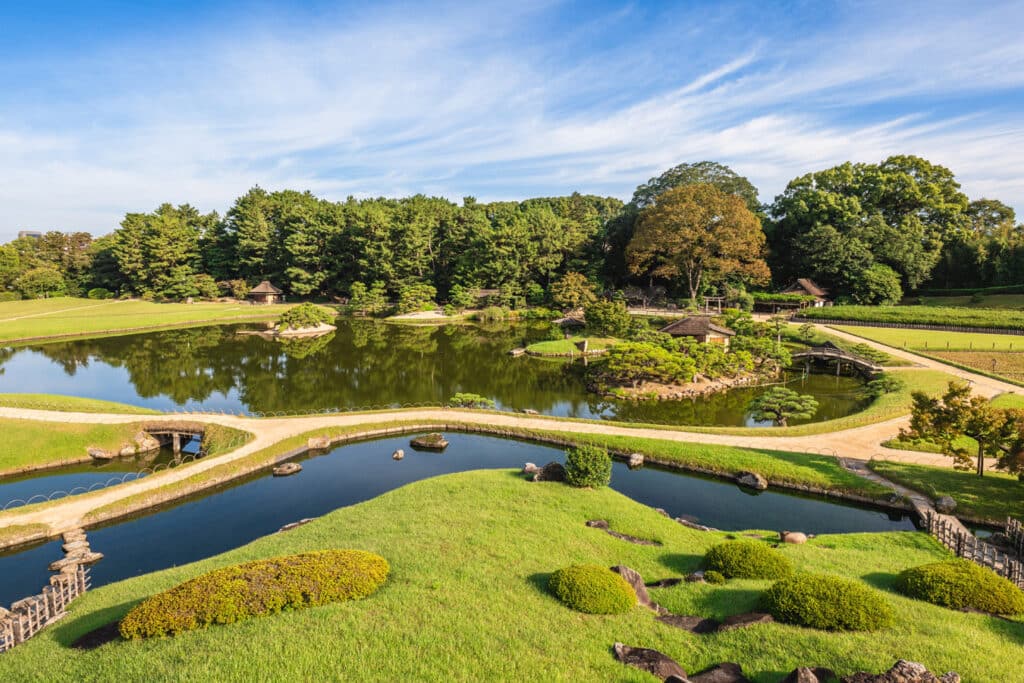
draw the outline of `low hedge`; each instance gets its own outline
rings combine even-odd
[[[895,611],[880,593],[857,581],[830,575],[801,574],[777,582],[766,591],[762,599],[764,609],[780,622],[831,631],[874,631],[892,625],[895,620]]]
[[[790,561],[784,556],[763,543],[742,540],[727,542],[713,546],[705,553],[704,566],[706,570],[717,572],[728,578],[769,579],[781,579],[789,576],[794,572]]]
[[[132,639],[171,635],[216,624],[229,624],[255,616],[367,597],[375,592],[388,576],[389,566],[385,559],[372,553],[356,550],[326,550],[260,560],[222,568],[195,578],[149,598],[134,607],[120,622],[119,631],[123,638]]]
[[[904,595],[938,605],[955,609],[970,608],[993,614],[1012,615],[1024,613],[1024,593],[1011,582],[990,570],[962,558],[923,565],[905,570],[897,578],[896,589]]]
[[[721,572],[713,570],[707,570],[703,575],[705,582],[709,584],[724,584],[728,581]]]
[[[618,574],[605,567],[590,564],[568,566],[553,573],[549,579],[548,588],[558,599],[568,606],[579,611],[592,614],[617,614],[627,612],[637,604],[636,594],[631,586]]]

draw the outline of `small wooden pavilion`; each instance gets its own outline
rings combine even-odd
[[[282,303],[285,299],[283,291],[272,284],[265,279],[249,291],[247,296],[252,304],[269,304]]]
[[[718,344],[728,347],[730,338],[736,335],[734,331],[713,322],[710,316],[702,315],[693,315],[668,324],[659,331],[675,337],[691,337],[702,343]]]

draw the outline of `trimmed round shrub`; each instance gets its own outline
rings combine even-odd
[[[609,485],[611,479],[612,465],[611,455],[605,449],[595,446],[584,445],[566,450],[566,461],[565,465],[567,482],[573,486],[598,488]]]
[[[977,565],[965,559],[955,559],[923,565],[905,570],[897,578],[896,589],[904,595],[938,605],[956,609],[971,608],[994,614],[1013,615],[1024,613],[1024,593],[1012,583],[989,569]]]
[[[375,554],[357,550],[327,550],[266,559],[222,568],[195,578],[145,600],[133,608],[120,622],[119,629],[123,638],[134,639],[171,635],[216,624],[228,624],[256,616],[366,597],[375,592],[388,576],[389,566],[385,559]]]
[[[87,293],[87,298],[95,300],[99,300],[113,298],[114,294],[107,289],[100,287],[90,289]]]
[[[704,558],[704,567],[708,570],[719,572],[726,578],[766,579],[783,579],[794,573],[790,561],[784,556],[763,543],[740,540],[715,545],[708,550]]]
[[[334,320],[335,316],[333,312],[329,310],[311,303],[302,303],[284,312],[277,321],[278,330],[310,328],[316,327],[322,324],[331,324]]]
[[[703,576],[706,583],[711,584],[724,584],[727,582],[727,578],[720,572],[715,570],[709,570],[704,572]]]
[[[579,611],[592,614],[617,614],[627,612],[637,604],[636,594],[631,586],[618,574],[605,567],[590,564],[568,566],[555,572],[550,577],[548,588],[558,599],[568,606]]]
[[[895,618],[894,610],[880,593],[857,581],[830,575],[800,574],[775,583],[763,595],[763,607],[778,621],[822,630],[837,631],[872,631],[893,625]]]

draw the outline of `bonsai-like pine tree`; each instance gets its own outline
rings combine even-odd
[[[817,412],[818,402],[813,396],[800,394],[786,387],[772,387],[764,393],[752,400],[747,407],[756,421],[772,421],[778,426],[786,426],[789,419],[809,419]]]

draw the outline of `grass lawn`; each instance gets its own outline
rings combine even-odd
[[[870,467],[883,476],[933,497],[950,494],[958,504],[956,514],[997,523],[1005,523],[1007,515],[1024,520],[1024,486],[1015,475],[989,471],[982,478],[971,472],[958,471],[951,469],[885,461],[870,461]]]
[[[949,555],[921,532],[821,536],[804,545],[779,548],[801,569],[828,572],[864,580],[882,589],[896,608],[897,624],[881,632],[841,634],[770,624],[700,637],[656,622],[652,612],[640,607],[618,616],[589,616],[567,609],[545,591],[550,572],[573,563],[626,564],[650,580],[682,575],[696,568],[706,548],[724,536],[690,530],[609,489],[575,490],[561,484],[530,484],[511,471],[484,471],[449,475],[417,482],[356,506],[343,508],[294,531],[271,535],[220,556],[102,587],[75,601],[67,618],[0,658],[0,679],[95,680],[272,680],[653,681],[652,677],[614,661],[610,648],[615,641],[660,649],[692,673],[721,661],[736,661],[757,681],[774,682],[798,665],[825,665],[844,675],[856,670],[885,671],[900,657],[922,662],[934,671],[956,670],[972,683],[1018,680],[1024,624],[961,613],[906,599],[887,591],[898,571]],[[254,559],[325,548],[355,548],[382,554],[392,566],[387,584],[367,599],[269,616],[151,641],[110,643],[89,652],[68,648],[77,637],[124,615],[137,601],[214,568]],[[723,586],[687,584],[652,591],[652,598],[676,612],[720,617],[754,608],[767,581],[737,580]],[[661,547],[631,545],[583,524],[591,518],[606,518],[616,530],[662,541]]]
[[[35,409],[68,412],[109,413],[141,414],[148,415],[160,414],[159,411],[132,405],[96,399],[62,395],[46,394],[33,394],[9,393],[0,395],[0,406],[5,407]]]
[[[529,345],[526,350],[529,354],[548,355],[557,355],[580,354],[576,344],[586,339],[588,343],[588,351],[600,350],[608,348],[620,340],[612,338],[588,337],[575,336],[568,339],[553,340],[537,342]]]
[[[993,294],[989,295],[982,295],[979,302],[972,301],[972,296],[967,295],[961,296],[936,296],[922,297],[924,306],[980,308],[1005,309],[1024,309],[1024,294]],[[916,298],[909,301],[916,304]]]
[[[51,337],[112,333],[121,331],[229,321],[233,320],[274,318],[287,309],[287,305],[261,306],[233,303],[206,303],[182,304],[108,300],[101,301],[73,298],[59,298],[0,303],[0,342]]]
[[[833,325],[837,329],[851,334],[895,347],[933,352],[940,351],[994,351],[1024,351],[1024,336],[1000,334],[954,332],[941,331]]]
[[[92,446],[108,449],[118,448],[123,442],[130,441],[139,430],[139,424],[124,424],[112,425],[57,423],[0,418],[0,432],[4,435],[0,442],[0,475],[31,466],[47,466],[80,459],[87,455],[86,448]]]

